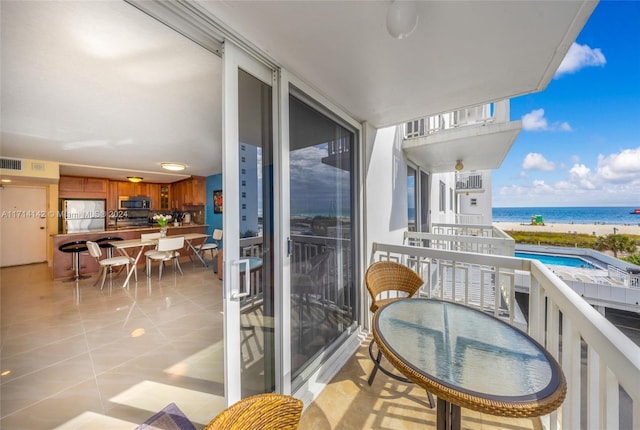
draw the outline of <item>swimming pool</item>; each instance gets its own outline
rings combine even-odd
[[[547,265],[558,265],[563,266],[584,268],[593,269],[597,269],[597,267],[578,257],[574,257],[558,255],[540,254],[532,253],[516,252],[514,257],[533,259],[537,260]]]

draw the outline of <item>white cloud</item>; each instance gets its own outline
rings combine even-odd
[[[526,170],[530,170],[553,171],[555,168],[555,164],[547,160],[542,154],[538,153],[530,153],[525,156],[523,161],[522,168]]]
[[[597,189],[593,181],[593,176],[590,169],[583,164],[576,164],[569,170],[569,181],[573,184],[575,184],[578,188],[592,190]]]
[[[640,147],[633,149],[626,149],[618,153],[611,154],[607,156],[599,155],[597,173],[604,181],[618,183],[627,182],[640,181]]]
[[[557,121],[550,125],[544,115],[544,109],[536,109],[524,115],[522,118],[523,129],[527,131],[572,131],[571,125],[567,122],[561,122]]]
[[[565,74],[569,74],[574,73],[586,67],[592,67],[596,66],[603,67],[606,63],[606,59],[600,48],[592,48],[587,45],[581,45],[574,42],[568,51],[565,57],[555,73],[554,78],[557,78]]]

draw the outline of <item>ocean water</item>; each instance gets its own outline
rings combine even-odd
[[[532,215],[542,215],[545,223],[605,224],[626,225],[640,225],[640,215],[632,214],[634,207],[522,207],[518,208],[492,208],[492,215],[493,221],[525,223],[530,223]]]

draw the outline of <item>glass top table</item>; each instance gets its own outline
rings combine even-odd
[[[394,366],[409,379],[438,397],[437,419],[439,428],[460,428],[460,406],[492,415],[514,417],[533,417],[547,414],[560,406],[566,394],[566,381],[556,360],[539,344],[525,333],[499,319],[475,309],[451,302],[429,299],[408,299],[392,303],[377,311],[373,318],[373,335],[381,351]]]

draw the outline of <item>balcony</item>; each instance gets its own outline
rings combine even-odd
[[[456,185],[455,188],[456,193],[478,193],[486,191],[483,186],[483,176],[482,172],[457,172],[455,181]]]
[[[499,167],[521,129],[521,121],[509,121],[509,100],[503,100],[498,102],[474,106],[414,120],[405,124],[405,132],[402,147],[408,158],[431,173],[452,172],[457,160],[462,160],[466,170],[487,170]]]
[[[543,419],[542,424],[549,428],[637,428],[640,421],[640,348],[623,334],[544,265],[536,261],[504,256],[374,243],[371,261],[384,260],[398,261],[416,270],[425,281],[419,296],[451,300],[480,309],[523,329],[544,346],[559,362],[567,379],[568,389],[567,397],[561,408]],[[528,280],[525,289],[528,298],[523,304],[522,314],[516,298],[516,283],[524,279]]]

